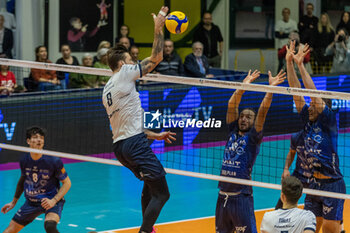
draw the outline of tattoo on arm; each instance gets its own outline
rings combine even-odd
[[[157,64],[158,63],[154,62],[148,57],[149,58],[146,58],[142,61],[140,65],[141,65],[142,76],[143,75],[144,75],[150,72],[154,69]]]

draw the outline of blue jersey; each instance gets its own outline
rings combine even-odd
[[[41,159],[35,160],[32,159],[29,153],[24,155],[24,157],[20,161],[21,176],[25,176],[24,189],[25,197],[28,201],[33,202],[41,202],[41,199],[46,198],[52,199],[57,193],[60,187],[60,181],[64,180],[68,176],[63,166],[63,164],[60,158],[50,156],[42,155]]]
[[[240,136],[238,126],[238,120],[229,125],[230,135],[225,147],[224,158],[222,164],[221,176],[234,177],[234,178],[251,179],[252,168],[254,164],[260,149],[260,145],[263,137],[262,131],[258,133],[253,126],[244,136]],[[247,194],[252,194],[252,187],[248,186],[224,182],[219,182],[219,190],[226,192],[239,192]]]
[[[307,154],[305,150],[304,149],[304,142],[305,134],[303,130],[296,133],[292,134],[291,139],[290,149],[296,151],[297,156],[295,169],[293,173],[293,175],[297,175],[297,176],[301,181],[304,185],[304,183],[308,183],[308,179],[312,177],[312,165],[310,160],[307,156]]]
[[[311,161],[313,172],[317,172],[334,179],[338,179],[343,177],[340,171],[339,166],[339,160],[337,152],[337,146],[338,132],[336,118],[335,113],[330,109],[326,105],[323,111],[319,115],[315,122],[310,122],[309,119],[308,107],[309,106],[305,105],[300,113],[301,118],[304,124],[304,131],[305,135],[304,140],[304,148],[301,148],[302,152],[306,154]]]

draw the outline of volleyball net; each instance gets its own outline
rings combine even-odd
[[[292,95],[307,96],[306,103],[310,101],[310,96],[332,99],[332,109],[336,114],[338,126],[338,152],[340,169],[348,187],[350,183],[350,122],[349,118],[350,104],[350,94],[345,92],[350,86],[350,77],[313,77],[317,90],[289,88],[287,81],[276,87],[268,85],[267,76],[263,75],[253,84],[244,84],[240,81],[246,76],[239,72],[238,74],[219,74],[216,79],[204,79],[150,74],[142,78],[142,82],[138,82],[137,87],[144,112],[144,127],[157,132],[170,130],[177,133],[177,140],[171,144],[167,144],[163,141],[150,141],[150,146],[169,173],[276,189],[280,189],[280,183],[287,154],[290,148],[290,139],[292,134],[301,130],[303,125],[297,112]],[[70,159],[115,165],[119,165],[112,151],[112,135],[108,117],[102,104],[102,88],[72,89],[43,92],[21,93],[0,99],[0,164],[18,162],[22,153],[30,151],[25,142],[25,129],[30,126],[37,125],[47,129],[44,154]],[[252,173],[252,181],[219,176],[221,169],[225,146],[229,134],[226,119],[228,101],[236,89],[246,91],[241,100],[240,109],[251,108],[258,110],[266,92],[274,93],[273,100],[266,119],[263,132],[264,136]],[[4,59],[0,59],[0,65],[7,65],[19,77],[28,78],[32,68],[68,73],[67,78],[73,73],[103,76],[112,76],[112,71],[78,66],[71,66]],[[349,195],[315,191],[305,189],[306,193],[349,199]],[[291,173],[295,167],[295,162],[290,168]]]

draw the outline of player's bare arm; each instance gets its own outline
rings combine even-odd
[[[1,212],[5,214],[11,210],[12,209],[13,209],[24,190],[24,186],[25,178],[24,176],[21,176],[17,184],[16,191],[13,199],[12,202],[9,203],[4,205],[1,210]]]
[[[290,87],[301,88],[301,85],[296,74],[296,72],[294,68],[293,58],[295,51],[295,40],[291,41],[290,45],[286,47],[287,51],[285,59],[286,60],[287,74],[288,83]],[[293,99],[295,103],[297,111],[300,113],[302,109],[305,104],[305,100],[304,97],[300,96],[293,96]]]
[[[287,156],[285,163],[284,170],[282,175],[282,179],[287,177],[291,175],[290,174],[289,169],[291,165],[294,160],[296,152],[295,150],[290,149]]]
[[[296,55],[293,55],[293,58],[299,69],[305,88],[310,89],[316,90],[316,87],[310,75],[307,71],[304,65],[303,60],[304,62],[304,58],[310,51],[309,44],[305,44],[305,46],[301,46],[300,44],[298,52]],[[325,106],[325,104],[322,98],[311,97],[312,101],[315,102],[317,111],[320,113],[322,112]]]
[[[226,123],[229,124],[238,119],[239,115],[238,108],[241,101],[242,95],[243,95],[245,91],[243,90],[236,90],[228,102],[228,108],[226,118]],[[251,74],[251,70],[249,70],[248,74],[243,81],[243,83],[251,83],[255,80],[260,76],[260,72],[256,70],[252,73]]]
[[[255,123],[255,128],[257,132],[258,132],[262,131],[263,127],[266,117],[268,111],[271,105],[272,99],[272,93],[266,93],[264,98],[259,108]],[[276,86],[282,83],[286,78],[286,73],[281,70],[274,78],[269,70],[269,73],[268,71],[269,79],[269,85],[274,86]]]
[[[44,198],[42,200],[41,205],[43,208],[47,210],[52,208],[52,207],[56,205],[56,203],[60,201],[68,191],[71,187],[71,182],[69,177],[67,177],[62,181],[62,185],[60,188],[58,192],[52,199]]]
[[[157,16],[156,15],[152,13],[152,14],[154,21],[154,39],[153,43],[151,56],[144,59],[141,63],[142,76],[143,75],[145,75],[151,71],[162,61],[163,57],[164,38],[163,29],[166,18],[167,13],[169,9],[168,8],[163,6],[160,10]]]
[[[175,132],[167,131],[158,133],[148,130],[146,130],[144,131],[147,136],[148,139],[163,140],[170,144],[173,142],[171,141],[176,141],[176,137],[175,139],[176,134]]]

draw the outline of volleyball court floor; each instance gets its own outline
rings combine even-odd
[[[142,182],[138,181],[127,168],[86,162],[79,162],[64,165],[72,181],[72,187],[66,196],[66,200],[59,228],[60,232],[79,233],[94,231],[103,232],[138,233],[137,228],[141,223],[141,206],[140,199],[142,188]],[[168,174],[167,179],[171,196],[159,216],[156,227],[159,233],[171,233],[175,232],[190,233],[211,233],[215,232],[214,218],[216,202],[218,193],[217,181],[208,180]],[[254,188],[254,203],[256,211],[258,229],[265,210],[275,206],[281,191],[261,188]],[[7,170],[4,165],[0,174],[0,205],[2,206],[12,200],[20,173],[18,169]],[[267,166],[255,166],[254,169],[266,170],[272,161],[280,163],[286,155],[284,150],[274,155],[272,153],[266,161],[259,153],[256,165],[265,163]],[[15,208],[5,215],[0,213],[0,233],[4,230],[17,210],[23,204],[24,200],[23,194]],[[36,232],[44,232],[43,223],[44,215],[40,215],[36,220],[21,231],[25,233]],[[344,213],[345,227],[350,232],[350,202],[347,200]],[[269,144],[262,148],[275,148],[289,148],[279,143],[289,144],[288,140],[264,142]],[[207,148],[208,153],[221,152],[217,156],[221,158],[222,149]],[[349,148],[339,145],[339,149],[348,155]],[[348,193],[350,192],[349,179],[346,179]],[[264,176],[263,181],[271,181],[271,177]],[[347,158],[341,158],[341,163],[348,163]],[[270,169],[269,172],[281,172],[278,170],[274,171]],[[275,177],[277,173],[270,173]],[[202,147],[200,150],[207,150]],[[299,203],[303,202],[303,197]],[[205,155],[204,151],[200,153]]]

